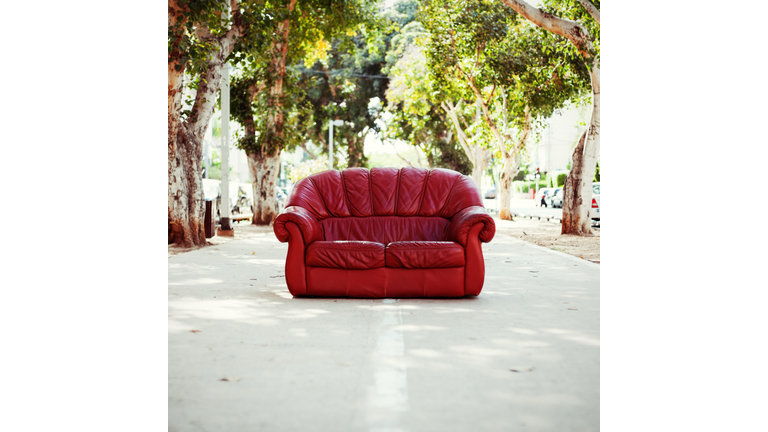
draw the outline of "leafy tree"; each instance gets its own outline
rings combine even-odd
[[[392,120],[388,126],[388,136],[400,138],[409,142],[424,152],[431,167],[445,167],[470,175],[473,165],[462,149],[450,125],[450,121],[440,104],[436,103],[432,97],[432,85],[426,69],[425,58],[419,46],[412,44],[415,39],[411,38],[400,57],[390,69],[391,81],[387,93],[389,104],[388,110],[392,116]],[[410,30],[406,35],[411,36],[424,34],[423,28],[418,22],[408,24]],[[395,52],[401,47],[393,44]],[[420,33],[415,33],[413,29],[420,29]]]
[[[378,120],[382,110],[381,104],[387,85],[387,78],[382,72],[387,42],[386,36],[382,34],[379,21],[346,38],[338,38],[333,41],[326,57],[317,61],[309,68],[298,68],[303,75],[302,83],[306,89],[306,99],[312,110],[312,121],[307,131],[307,136],[322,146],[322,154],[327,154],[327,144],[328,128],[331,120],[343,120],[345,125],[334,129],[334,152],[346,149],[347,167],[367,167],[367,159],[363,152],[366,136],[370,133],[378,133],[380,129]],[[337,168],[342,161],[335,156],[334,161]]]
[[[556,51],[566,58],[580,60],[588,70],[591,80],[593,109],[589,127],[581,137],[573,153],[571,170],[566,181],[563,208],[562,233],[590,235],[591,231],[591,220],[589,213],[591,207],[592,181],[599,153],[600,140],[600,23],[599,0],[592,2],[588,0],[545,0],[541,9],[534,7],[522,0],[500,0],[513,10],[550,34],[557,44]]]
[[[388,135],[406,140],[426,153],[430,165],[447,167],[471,175],[479,187],[482,174],[491,158],[490,152],[482,146],[483,140],[479,139],[484,132],[478,125],[481,120],[471,108],[467,106],[459,93],[450,85],[438,85],[427,68],[423,40],[428,34],[421,22],[415,20],[417,15],[408,15],[400,33],[393,38],[392,45],[387,55],[388,66],[386,70],[392,78],[387,93],[389,103],[388,110],[393,117],[388,127]],[[418,11],[415,1],[400,3],[401,8],[410,12]]]
[[[168,15],[168,200],[169,242],[185,246],[205,245],[204,220],[204,204],[202,184],[202,141],[211,116],[221,78],[223,65],[234,49],[235,43],[250,30],[242,18],[242,11],[253,7],[251,2],[208,0],[169,0]],[[185,75],[195,95],[187,107],[182,99]]]
[[[578,97],[583,90],[586,77],[583,70],[555,55],[555,46],[539,36],[527,22],[519,20],[501,4],[488,0],[467,0],[457,3],[446,0],[429,0],[424,3],[423,11],[424,23],[430,34],[427,40],[428,66],[441,87],[456,85],[458,94],[468,98],[474,97],[476,105],[481,111],[487,129],[496,145],[494,158],[503,162],[499,183],[500,215],[501,219],[510,219],[511,182],[520,168],[520,154],[533,129],[534,121],[548,116],[567,101]]]
[[[374,2],[366,0],[349,0],[330,2],[326,0],[284,0],[275,2],[263,3],[261,9],[253,11],[250,20],[258,30],[249,33],[249,38],[242,40],[243,48],[234,60],[242,70],[241,76],[233,81],[231,110],[233,115],[244,127],[244,134],[238,139],[237,146],[246,151],[249,167],[254,183],[254,224],[270,224],[278,214],[275,190],[279,168],[280,153],[302,143],[305,138],[302,133],[313,120],[311,104],[306,101],[308,96],[307,87],[301,85],[302,75],[295,66],[314,56],[323,56],[328,45],[327,41],[345,35],[372,20]]]

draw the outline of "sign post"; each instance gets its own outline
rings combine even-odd
[[[343,126],[344,122],[341,120],[331,120],[329,128],[329,169],[333,169],[333,154],[334,156],[333,147],[333,126]]]

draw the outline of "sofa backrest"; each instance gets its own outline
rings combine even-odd
[[[328,218],[321,221],[324,241],[353,240],[373,241],[385,244],[396,241],[442,241],[447,239],[446,228],[451,220],[442,217],[398,216],[373,216],[369,217],[358,217]]]
[[[374,241],[419,240],[442,240],[444,229],[451,217],[466,207],[483,205],[474,181],[469,177],[452,170],[405,167],[400,169],[394,168],[353,168],[340,171],[330,170],[314,174],[294,184],[286,206],[299,206],[311,212],[322,224],[326,240],[370,240]],[[411,238],[414,236],[425,236],[430,238]],[[366,236],[370,238],[351,238]]]
[[[293,187],[286,206],[300,206],[311,212],[319,220],[334,217],[404,216],[417,216],[449,218],[466,207],[483,204],[474,182],[471,178],[453,170],[406,167],[401,169],[393,168],[352,168],[341,171],[330,170],[315,174],[301,180]]]

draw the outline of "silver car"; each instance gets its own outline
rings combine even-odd
[[[563,204],[563,188],[557,188],[553,190],[555,191],[549,193],[547,200],[550,207],[555,208],[562,208]]]

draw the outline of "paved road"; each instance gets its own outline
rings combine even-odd
[[[510,208],[513,214],[525,217],[530,217],[549,218],[558,220],[562,219],[562,208],[542,207],[537,205],[535,200],[530,199],[511,199]],[[497,215],[498,210],[498,203],[496,199],[484,199],[484,206],[488,209],[495,210]],[[593,228],[599,229],[599,222],[593,221]]]
[[[528,215],[548,217],[554,217],[560,219],[562,216],[562,209],[549,207],[541,207],[535,204],[535,201],[531,199],[512,199],[510,204],[511,212],[522,215]],[[489,209],[498,210],[498,203],[497,199],[484,199],[484,206]]]
[[[599,265],[500,235],[483,248],[487,266],[486,285],[479,297],[456,299],[347,299],[291,298],[282,276],[287,248],[270,233],[252,239],[236,240],[169,258],[169,431],[347,431],[384,432],[457,431],[593,431],[599,429]]]

